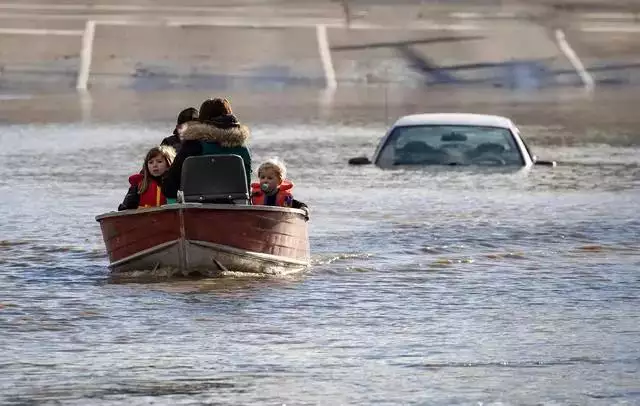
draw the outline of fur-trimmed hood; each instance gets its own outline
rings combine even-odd
[[[246,146],[250,136],[250,131],[248,127],[242,124],[238,124],[227,128],[220,128],[210,124],[195,122],[189,122],[187,129],[182,133],[182,141],[191,140],[197,140],[207,142],[215,142],[224,147],[233,147]]]

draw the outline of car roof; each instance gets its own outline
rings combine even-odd
[[[507,128],[514,126],[512,121],[505,117],[493,115],[462,113],[432,113],[428,114],[417,114],[404,116],[400,118],[394,123],[393,127],[400,126],[431,125],[473,125],[494,127]]]

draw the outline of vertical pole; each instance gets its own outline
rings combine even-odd
[[[82,39],[82,46],[80,58],[80,65],[77,80],[76,88],[79,90],[86,90],[91,66],[93,44],[95,33],[95,28],[96,22],[93,20],[88,20],[85,25],[85,30]]]
[[[322,24],[318,24],[316,27],[317,40],[319,52],[323,67],[325,78],[327,88],[334,89],[337,87],[337,83],[328,40],[326,26]]]

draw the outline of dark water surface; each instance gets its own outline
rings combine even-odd
[[[494,108],[515,114],[538,155],[560,161],[559,167],[515,172],[478,172],[467,169],[393,170],[346,166],[347,157],[371,151],[386,128],[379,104],[368,113],[356,103],[342,105],[338,111],[278,120],[278,106],[265,104],[263,115],[258,105],[236,108],[241,118],[245,107],[253,130],[252,148],[257,161],[276,154],[287,161],[297,197],[312,206],[310,229],[313,266],[307,273],[286,279],[238,279],[118,284],[108,279],[107,262],[96,215],[115,208],[126,192],[128,175],[137,171],[147,148],[167,135],[173,113],[160,122],[152,115],[77,122],[7,124],[0,127],[0,393],[1,405],[215,404],[326,405],[351,404],[570,404],[617,405],[640,404],[640,155],[640,118],[631,113],[620,119],[620,109],[603,104],[578,107],[562,114],[559,105],[509,103]],[[416,105],[397,103],[390,116],[416,111]],[[441,110],[459,109],[459,102],[446,105]],[[5,99],[4,112],[16,106]],[[47,107],[33,105],[34,111],[47,111]],[[596,117],[619,117],[608,122]]]

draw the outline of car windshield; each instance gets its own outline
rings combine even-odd
[[[382,166],[405,165],[523,165],[523,158],[509,129],[504,128],[481,126],[455,125],[419,125],[397,127],[393,130],[379,154],[377,163]]]

